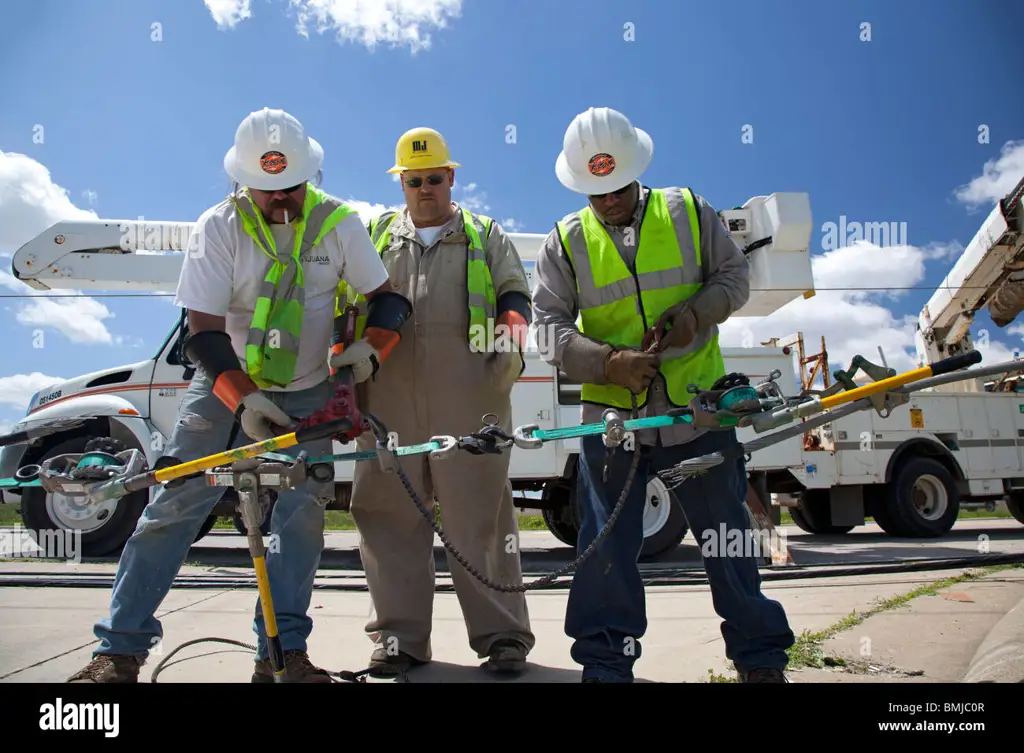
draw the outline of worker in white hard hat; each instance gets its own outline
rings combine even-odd
[[[536,326],[550,328],[548,340],[556,345],[543,357],[581,385],[582,423],[600,422],[609,407],[628,419],[635,396],[639,418],[662,415],[672,408],[690,405],[689,384],[706,390],[726,376],[717,327],[749,299],[749,265],[729,235],[710,203],[686,187],[649,188],[639,181],[652,159],[653,140],[617,110],[592,107],[577,116],[568,127],[554,171],[565,188],[588,197],[588,205],[558,221],[539,252],[533,301]],[[644,586],[637,562],[644,542],[643,523],[647,482],[656,473],[686,459],[719,451],[737,443],[736,431],[710,431],[682,423],[667,428],[642,430],[607,458],[601,435],[582,437],[576,479],[580,524],[577,548],[583,552],[603,528],[623,492],[635,451],[641,457],[625,506],[610,531],[573,577],[564,630],[574,641],[570,654],[583,668],[583,682],[631,682],[647,625]],[[721,617],[726,653],[744,682],[786,682],[787,649],[795,640],[782,606],[761,594],[757,560],[750,555],[704,556],[714,607]],[[747,480],[742,459],[716,466],[674,489],[696,541],[749,527],[745,506]],[[713,551],[726,551],[725,541]]]
[[[511,434],[511,390],[525,366],[522,349],[531,316],[527,277],[514,245],[497,222],[459,206],[450,198],[457,166],[442,135],[431,128],[413,128],[397,141],[395,163],[388,172],[399,175],[406,207],[374,218],[367,226],[396,289],[413,302],[415,310],[390,358],[390,368],[366,382],[361,405],[397,434],[400,446],[426,443],[435,435],[467,437],[482,430],[485,420]],[[377,463],[359,463],[354,471],[351,511],[360,535],[360,549],[374,611],[366,628],[373,645],[369,664],[370,676],[391,676],[432,660],[432,607],[435,588],[434,533],[396,474],[385,474]],[[522,584],[517,519],[508,473],[509,453],[486,443],[472,452],[457,450],[441,460],[423,455],[398,458],[422,503],[433,509],[436,500],[447,539],[481,575],[495,584]],[[449,554],[448,563],[466,624],[469,644],[487,670],[503,673],[521,672],[534,642],[524,593],[500,592],[480,582]],[[373,449],[372,437],[359,439],[360,449]]]
[[[240,123],[223,165],[235,184],[233,194],[201,214],[194,228],[178,282],[176,304],[187,310],[189,334],[182,351],[196,368],[164,452],[166,465],[193,460],[288,433],[303,419],[326,406],[331,393],[329,358],[339,295],[351,286],[369,299],[369,316],[358,350],[382,362],[399,337],[398,328],[409,312],[409,301],[392,291],[387,272],[355,210],[312,184],[321,176],[323,150],[295,117],[281,110],[265,108],[250,114]],[[99,644],[90,663],[68,681],[107,683],[137,682],[140,668],[162,639],[162,625],[155,616],[198,532],[226,489],[206,486],[201,476],[156,488],[120,558],[109,616],[94,625]],[[332,682],[330,675],[310,662],[306,646],[313,624],[307,613],[323,543],[324,512],[322,491],[309,485],[278,492],[269,526],[273,542],[265,561],[288,682]],[[252,682],[273,682],[262,611],[257,599],[254,628],[259,640]],[[330,438],[278,451],[293,456],[306,449],[312,457],[332,454]]]

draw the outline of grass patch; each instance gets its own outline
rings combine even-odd
[[[860,624],[873,615],[901,607],[920,596],[935,595],[940,591],[955,584],[976,579],[990,573],[1024,566],[1019,564],[1014,565],[1000,565],[974,569],[957,576],[943,579],[918,587],[907,593],[881,600],[874,606],[863,612],[854,611],[831,626],[821,631],[815,632],[804,631],[787,651],[790,669],[811,668],[821,668],[833,666],[847,666],[848,662],[840,657],[827,656],[821,647],[825,641],[847,630]]]

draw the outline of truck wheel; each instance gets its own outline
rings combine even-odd
[[[579,521],[575,503],[576,493],[574,476],[572,480],[568,481],[549,482],[545,484],[542,493],[542,498],[544,505],[541,510],[542,518],[547,528],[558,541],[574,548],[578,542]]]
[[[1019,522],[1024,524],[1024,494],[1019,492],[1015,492],[1008,495],[1006,499],[1006,506],[1011,515]]]
[[[247,536],[248,534],[244,521],[240,513],[235,512],[231,518],[236,531],[243,536]],[[261,524],[260,529],[260,533],[264,536],[270,535],[273,510],[272,504],[267,514]]]
[[[884,508],[883,518],[888,517],[890,527],[911,538],[933,538],[942,536],[952,528],[959,514],[959,496],[952,475],[942,464],[932,458],[922,457],[912,457],[898,468],[886,499],[878,501]]]
[[[149,490],[139,491],[118,499],[97,503],[83,503],[63,495],[49,494],[40,487],[23,487],[22,492],[22,516],[25,527],[37,532],[65,530],[81,532],[80,547],[82,557],[104,557],[119,552],[133,533],[139,517],[149,500]],[[82,436],[66,440],[49,448],[36,462],[64,454],[77,454],[93,450],[114,453],[129,449],[121,442],[111,438],[91,438]]]
[[[851,525],[832,525],[829,490],[821,489],[809,489],[800,493],[798,507],[788,509],[795,524],[804,531],[816,535],[839,535],[846,534],[855,527]]]
[[[640,555],[641,559],[653,558],[673,550],[678,547],[688,530],[688,522],[681,506],[674,495],[657,475],[651,475],[648,480],[643,518],[644,540]]]
[[[193,542],[196,543],[210,533],[217,521],[219,516],[215,515],[210,515],[203,523]]]

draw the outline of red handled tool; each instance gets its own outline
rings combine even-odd
[[[322,424],[337,423],[340,429],[331,438],[345,445],[373,427],[360,410],[356,396],[356,385],[351,367],[333,368],[331,368],[332,393],[325,406],[299,422],[296,432]],[[339,354],[355,341],[357,308],[349,304],[335,320],[331,341],[331,355]]]

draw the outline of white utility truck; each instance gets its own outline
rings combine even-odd
[[[179,349],[188,328],[183,313],[152,358],[72,378],[39,391],[30,401],[25,418],[13,427],[12,433],[30,428],[37,434],[31,443],[12,444],[0,449],[0,478],[12,478],[18,468],[58,454],[81,452],[90,440],[109,437],[112,449],[136,448],[144,452],[150,467],[160,456],[177,418],[180,401],[194,371]],[[13,258],[13,275],[37,290],[80,290],[174,292],[193,223],[98,220],[58,222],[20,248]],[[720,218],[749,259],[752,271],[750,300],[736,316],[764,317],[802,296],[814,295],[809,249],[812,226],[809,198],[805,193],[778,193],[751,198],[744,206],[719,212]],[[25,526],[38,530],[69,528],[82,530],[83,554],[103,557],[119,550],[131,533],[150,494],[149,490],[103,504],[82,504],[59,495],[46,494],[38,485],[6,489],[4,502],[20,502]],[[512,448],[510,479],[517,492],[540,492],[533,497],[517,496],[518,507],[541,508],[547,525],[558,539],[572,545],[578,531],[572,503],[579,439],[570,439],[531,450]],[[580,424],[580,388],[542,360],[535,340],[526,356],[526,368],[513,391],[513,425],[536,424],[541,430]],[[653,556],[677,546],[688,530],[685,518],[660,478],[648,478],[644,556]],[[777,384],[788,395],[800,388],[789,347],[723,348],[727,371],[746,373],[754,384],[778,371]],[[784,473],[803,462],[798,436],[753,455],[750,474]],[[347,509],[354,464],[337,462],[335,496],[328,509]],[[532,281],[533,265],[544,235],[510,233]],[[198,536],[205,536],[219,516],[236,517],[234,492],[229,488]],[[752,429],[742,429],[740,438],[753,438]],[[351,449],[335,442],[337,454]],[[77,419],[82,423],[68,427],[67,422]]]
[[[889,535],[914,538],[943,536],[955,524],[961,506],[991,506],[1002,500],[1015,519],[1024,524],[1024,396],[1017,376],[1009,374],[1002,377],[959,381],[916,393],[884,418],[872,410],[855,413],[806,432],[802,465],[768,473],[767,487],[790,507],[794,522],[809,533],[843,534],[864,523],[868,515]],[[976,312],[987,306],[997,326],[1006,327],[1024,307],[1024,183],[1023,179],[994,208],[920,314],[916,332],[919,367],[974,349],[970,327]]]

